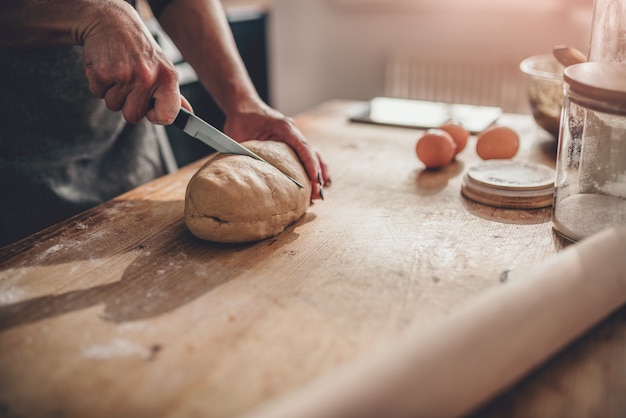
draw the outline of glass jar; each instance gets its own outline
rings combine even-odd
[[[626,225],[626,63],[588,62],[567,67],[564,72],[564,97],[557,157],[557,169],[552,219],[554,229],[573,241],[578,241],[610,226]]]

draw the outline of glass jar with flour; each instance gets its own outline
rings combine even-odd
[[[613,62],[587,62],[567,67],[564,72],[564,101],[559,138],[559,147],[557,155],[557,169],[552,221],[555,230],[575,242],[611,226],[626,225],[626,64]]]

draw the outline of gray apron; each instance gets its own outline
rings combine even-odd
[[[137,125],[126,123],[121,112],[110,112],[103,101],[91,95],[83,67],[82,48],[74,46],[56,46],[52,47],[0,49],[0,247],[116,196],[166,173],[167,169],[163,154],[171,156],[171,150],[161,148],[168,145],[164,130],[145,121]]]

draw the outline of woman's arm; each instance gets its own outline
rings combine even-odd
[[[160,24],[177,46],[184,58],[195,70],[201,82],[214,98],[226,116],[225,132],[238,141],[253,139],[282,141],[291,146],[300,158],[313,185],[312,198],[323,198],[322,186],[330,182],[327,168],[319,156],[312,148],[290,118],[271,108],[260,99],[241,59],[221,4],[218,0],[174,0],[165,6],[159,17]]]

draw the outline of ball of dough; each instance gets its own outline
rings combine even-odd
[[[194,175],[187,186],[185,202],[185,222],[192,234],[201,239],[218,242],[231,243],[252,242],[275,236],[304,215],[310,205],[311,184],[299,159],[293,150],[285,143],[273,141],[259,141],[253,140],[242,144],[271,164],[268,164],[246,156],[216,153]],[[300,188],[282,173],[288,174],[306,187]]]

